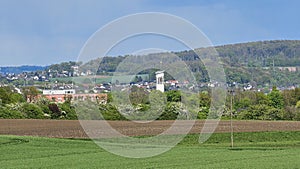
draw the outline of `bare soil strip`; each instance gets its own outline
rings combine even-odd
[[[109,129],[104,125],[105,121],[84,121],[84,124],[88,124],[89,130],[85,131],[77,120],[38,120],[28,119],[24,120],[18,119],[0,119],[0,134],[4,135],[39,136],[47,137],[66,138],[88,138],[86,132],[96,132],[97,136],[103,135],[109,137]],[[175,121],[155,121],[148,123],[138,123],[127,121],[109,121],[110,126],[114,128],[117,131],[125,135],[130,136],[152,135],[156,135],[161,133],[168,129]],[[233,121],[234,132],[247,132],[270,131],[300,131],[300,121]],[[218,126],[215,131],[216,133],[225,132],[230,132],[230,121],[220,121]],[[173,132],[168,134],[179,134],[186,129],[190,121],[180,121],[178,125],[176,125],[176,131]],[[194,125],[190,131],[190,133],[200,133],[205,121],[199,119]]]

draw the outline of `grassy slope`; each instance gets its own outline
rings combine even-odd
[[[109,153],[101,149],[90,140],[59,139],[30,137],[8,136],[0,136],[0,150],[1,154],[0,159],[0,168],[299,168],[300,164],[299,160],[300,148],[300,131],[298,132],[275,132],[253,133],[235,133],[235,140],[238,148],[232,149],[229,148],[230,135],[227,133],[215,134],[204,144],[197,144],[198,135],[189,135],[178,145],[170,151],[161,155],[155,157],[142,159],[131,159],[118,156]]]
[[[135,75],[131,75],[117,76],[113,76],[97,77],[96,80],[96,82],[94,78],[96,77],[92,76],[85,76],[75,77],[71,77],[53,78],[51,80],[52,82],[56,81],[65,82],[73,81],[79,83],[97,83],[95,84],[103,83],[107,83],[112,81],[113,79],[115,83],[116,79],[117,81],[118,79],[119,83],[130,83],[133,79],[134,81]],[[147,74],[141,74],[137,76],[140,76],[145,80],[149,78]]]

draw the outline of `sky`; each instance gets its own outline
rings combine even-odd
[[[255,0],[249,1],[243,0],[239,1],[235,0],[142,0],[102,0],[0,0],[0,66],[35,65],[48,65],[65,61],[76,61],[80,51],[90,36],[99,29],[112,21],[124,16],[137,13],[148,12],[160,12],[172,14],[185,19],[193,24],[204,33],[215,46],[219,45],[266,40],[296,40],[300,39],[300,23],[299,19],[300,13],[300,1],[296,0]],[[145,48],[156,48],[177,51],[183,50],[185,48],[176,43],[172,43],[162,37],[147,35],[143,37],[134,37],[123,42],[110,51],[108,55],[114,56],[134,53]]]

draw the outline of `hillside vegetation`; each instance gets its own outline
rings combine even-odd
[[[284,68],[280,70],[281,67],[300,67],[300,41],[296,40],[277,40],[275,41],[269,41],[253,42],[220,46],[215,47],[220,57],[221,62],[224,67],[228,83],[236,82],[242,84],[250,83],[255,86],[275,85],[278,86],[292,86],[296,84],[300,85],[299,72],[293,72],[285,71]],[[97,69],[97,74],[112,75],[120,63],[124,61],[127,56],[119,56],[117,57],[105,57],[101,59],[93,60],[82,66],[82,70],[92,70]],[[179,52],[172,52],[177,56],[183,60],[189,67],[192,72],[196,74],[196,79],[200,82],[208,82],[209,78],[203,64],[196,53],[192,51],[183,51]],[[148,57],[160,57],[165,58],[171,55],[167,53],[158,53],[156,54],[149,54]],[[206,52],[209,48],[201,48],[196,50],[200,53],[207,54]],[[153,71],[145,70],[140,73],[154,73]],[[135,65],[128,65],[128,67],[137,66]]]

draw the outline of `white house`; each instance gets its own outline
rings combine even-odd
[[[59,95],[60,93],[60,95],[69,94],[75,94],[75,89],[70,89],[66,90],[43,90],[43,95],[51,95],[51,94],[55,95]]]

